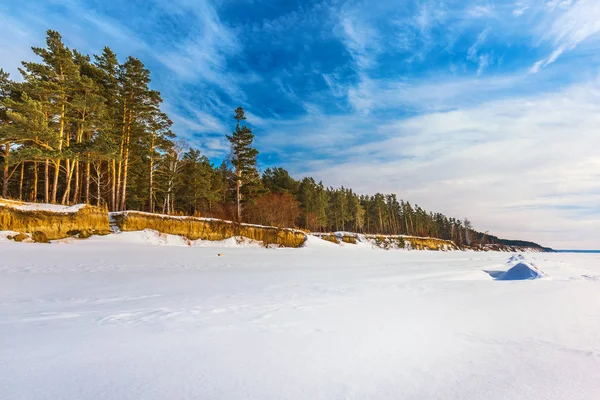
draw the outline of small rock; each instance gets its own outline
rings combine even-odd
[[[22,242],[27,239],[28,239],[28,237],[27,235],[23,233],[20,233],[16,235],[11,238],[16,242]]]
[[[37,231],[33,233],[32,238],[34,242],[39,243],[48,243],[50,242],[46,234],[40,231]]]

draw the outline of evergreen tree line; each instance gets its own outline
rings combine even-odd
[[[269,168],[259,175],[251,129],[244,125],[245,115],[241,107],[235,110],[236,127],[227,138],[232,146],[229,161],[216,166],[198,150],[184,146],[171,130],[172,122],[161,109],[161,94],[150,88],[150,72],[139,59],[129,57],[121,64],[111,48],[105,47],[100,55],[88,56],[65,46],[59,33],[49,30],[45,48],[32,48],[40,62],[22,62],[20,82],[12,81],[7,73],[0,69],[0,107],[1,197],[28,201],[66,204],[89,203],[117,211],[129,209],[170,214],[212,217],[275,226],[296,227],[313,231],[347,231],[367,233],[427,236],[453,240],[459,244],[475,244],[500,240],[473,230],[468,220],[460,220],[433,213],[399,199],[393,194],[358,195],[350,189],[326,187],[312,178],[294,179],[283,168]]]

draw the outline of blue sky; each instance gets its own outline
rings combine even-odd
[[[16,76],[20,61],[33,59],[29,46],[43,45],[45,29],[59,30],[69,46],[88,53],[98,53],[108,44],[122,59],[129,54],[140,58],[152,71],[153,86],[162,93],[176,133],[216,161],[228,154],[224,135],[233,128],[232,110],[241,104],[249,114],[248,123],[254,128],[262,168],[280,164],[297,177],[310,175],[331,185],[344,185],[365,193],[393,192],[426,208],[459,217],[469,216],[476,227],[502,236],[534,240],[556,247],[600,248],[600,115],[600,2],[596,0],[426,1],[267,1],[259,0],[35,1],[4,0],[0,12],[0,66]]]

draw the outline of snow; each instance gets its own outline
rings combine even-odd
[[[495,277],[496,280],[517,280],[538,279],[543,277],[544,273],[537,268],[531,264],[526,262],[519,262],[507,271],[502,273]]]
[[[13,237],[19,234],[19,232],[13,231],[0,231],[0,242],[10,242],[13,240],[8,238],[10,237]],[[1,257],[0,259],[1,261]]]
[[[0,206],[14,209],[22,211],[38,211],[58,213],[76,213],[86,206],[85,204],[81,204],[69,206],[48,204],[44,203],[22,203],[13,201],[9,201],[0,199]]]
[[[10,399],[480,399],[600,399],[597,373],[600,369],[600,254],[529,254],[506,263],[510,254],[474,252],[408,252],[373,249],[369,246],[340,246],[309,236],[306,247],[298,249],[266,249],[253,245],[199,243],[192,245],[147,230],[52,244],[0,242],[0,397]],[[544,279],[499,282],[484,271],[504,270],[523,261],[546,272]]]
[[[155,231],[155,230],[146,229],[141,231],[124,232],[120,232],[102,236],[93,236],[85,240],[86,242],[99,243],[110,243],[125,244],[182,247],[208,247],[213,248],[226,247],[263,247],[262,243],[242,237],[233,237],[220,241],[190,240],[178,235],[166,234]],[[80,241],[74,238],[68,238],[54,242],[65,243],[75,243]]]

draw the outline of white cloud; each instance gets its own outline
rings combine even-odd
[[[467,57],[468,59],[472,59],[476,58],[480,48],[485,41],[489,34],[491,30],[489,27],[485,29],[479,34],[477,39],[469,49],[467,53]]]
[[[468,8],[467,7],[466,13],[468,17],[473,18],[477,18],[488,17],[494,14],[494,11],[493,6],[487,5],[475,5]]]
[[[535,74],[539,72],[541,68],[544,63],[544,60],[539,60],[530,68],[529,72]]]
[[[378,51],[378,34],[375,29],[360,19],[350,13],[343,13],[340,19],[340,23],[342,30],[342,41],[356,64],[358,70],[362,70],[372,68],[376,65],[375,59]]]
[[[536,69],[532,68],[532,72],[538,72],[542,65],[547,66],[553,63],[562,55],[566,52],[574,49],[578,46],[585,42],[600,39],[600,3],[596,0],[581,0],[574,2],[567,0],[553,0],[545,3],[546,10],[549,13],[546,21],[541,24],[542,36],[543,40],[551,42],[555,48],[551,54],[539,64]]]
[[[21,61],[32,61],[35,57],[30,49],[33,43],[33,39],[27,27],[20,22],[0,12],[0,25],[8,32],[12,33],[9,35],[0,35],[0,58],[2,62],[1,68],[10,73],[12,79],[20,80],[21,76],[18,69],[21,65]]]
[[[548,11],[553,11],[558,8],[563,8],[561,9],[567,8],[572,5],[573,1],[574,0],[547,0],[545,4],[546,9],[550,10]]]
[[[483,72],[490,64],[490,60],[491,56],[488,54],[480,54],[478,60],[478,65],[477,76],[480,76]]]
[[[410,81],[377,79],[363,79],[358,86],[349,88],[349,100],[356,110],[377,110],[381,111],[394,109],[415,112],[428,112],[452,109],[475,103],[486,101],[506,91],[515,89],[528,83],[526,75],[518,72],[512,75],[498,76],[492,76],[486,79],[472,78],[458,78],[454,76],[441,76],[437,79],[415,80]],[[481,62],[484,68],[487,62],[484,58]]]
[[[442,4],[431,2],[422,2],[415,17],[413,24],[427,40],[431,29],[443,22],[447,18],[447,13]]]
[[[513,10],[513,15],[517,17],[518,17],[524,14],[529,8],[528,6],[522,6],[524,7],[520,7]]]
[[[187,81],[192,81],[197,79],[217,85],[224,89],[229,95],[242,95],[237,87],[237,77],[227,71],[227,58],[236,54],[240,51],[240,45],[233,31],[222,23],[216,10],[212,4],[206,0],[191,3],[185,0],[179,0],[168,5],[162,4],[168,13],[190,16],[194,18],[190,31],[185,39],[179,43],[173,43],[174,50],[161,53],[155,53],[156,58],[166,66]]]

